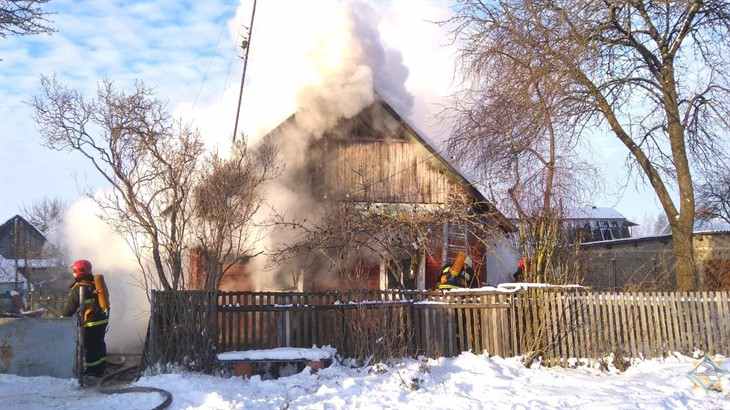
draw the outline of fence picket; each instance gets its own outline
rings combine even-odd
[[[653,357],[660,357],[662,354],[661,341],[662,337],[660,324],[661,320],[659,316],[658,305],[656,296],[656,292],[650,292],[649,295],[651,310],[652,322],[653,336],[652,345]]]
[[[713,327],[714,329],[713,323],[710,318],[710,314],[711,306],[709,296],[707,291],[700,293],[703,303],[701,303],[704,316],[704,320],[702,323],[702,332],[705,336],[706,340],[707,351],[713,356],[715,353],[714,339],[713,334],[714,332]]]
[[[730,353],[730,310],[728,306],[728,292],[722,291],[724,292],[717,292],[717,297],[718,311],[720,326],[721,337],[719,338],[723,341],[721,344],[724,353],[726,354]]]

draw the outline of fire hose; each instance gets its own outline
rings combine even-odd
[[[160,410],[168,408],[171,404],[173,400],[172,394],[168,391],[163,389],[152,387],[143,386],[121,387],[107,386],[114,379],[126,374],[139,373],[142,369],[138,366],[128,366],[107,375],[100,379],[96,387],[97,391],[101,393],[110,395],[117,394],[140,393],[157,393],[163,397],[163,402],[152,409],[153,410]]]
[[[124,374],[141,373],[141,367],[137,366],[128,366],[111,373],[101,378],[96,386],[97,391],[103,394],[111,395],[118,394],[143,393],[159,393],[164,399],[162,403],[151,410],[160,410],[168,408],[172,404],[173,397],[170,392],[159,388],[143,386],[121,387],[106,386],[110,381]],[[83,369],[84,353],[84,343],[83,308],[78,311],[78,327],[79,331],[77,341],[77,375],[82,386],[83,386]],[[84,295],[82,287],[79,286],[79,306],[84,307]],[[107,315],[109,314],[107,305]]]

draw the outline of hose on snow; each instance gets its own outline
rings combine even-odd
[[[172,394],[168,391],[163,389],[152,387],[143,386],[119,387],[107,386],[111,381],[120,376],[127,374],[137,373],[141,372],[141,368],[138,366],[128,366],[104,376],[98,383],[96,387],[99,392],[103,394],[110,394],[145,393],[158,393],[164,399],[162,403],[152,409],[153,410],[162,410],[168,408],[171,404],[173,400]]]

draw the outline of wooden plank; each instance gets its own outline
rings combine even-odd
[[[464,329],[465,333],[464,334],[466,341],[466,346],[468,351],[475,352],[474,348],[473,337],[474,332],[473,331],[472,319],[472,315],[470,310],[464,310],[465,321],[464,325]]]
[[[651,292],[644,292],[645,302],[647,334],[647,357],[651,358],[656,357],[655,336],[655,322],[653,314],[653,301],[651,296]]]
[[[502,325],[501,330],[502,332],[500,340],[500,345],[495,353],[501,357],[508,357],[513,355],[510,342],[510,324],[508,318],[508,311],[501,309],[497,311],[501,325]],[[500,304],[504,304],[508,303],[508,299],[507,295],[499,294],[495,296],[498,303]]]
[[[726,356],[730,355],[730,302],[728,292],[723,291],[721,292],[717,292],[718,296],[717,302],[718,304],[718,309],[719,321],[721,325],[721,338],[722,342],[721,345],[723,349],[722,354]]]
[[[481,337],[481,331],[480,320],[482,315],[487,309],[481,308],[483,309],[472,309],[472,321],[473,333],[472,331],[474,353],[481,354],[488,350],[484,345],[483,341]]]
[[[626,311],[626,319],[623,326],[626,328],[628,336],[627,341],[627,352],[630,353],[631,357],[638,357],[638,350],[634,324],[635,299],[633,294],[627,291],[624,295],[624,303]]]
[[[487,310],[486,308],[482,308],[479,315],[478,319],[479,327],[479,334],[481,342],[481,352],[484,353],[485,352],[492,353],[491,347],[489,342],[488,333]],[[487,303],[488,301],[487,296],[480,296],[481,303]]]
[[[671,346],[674,335],[672,335],[672,319],[669,312],[669,305],[668,301],[669,297],[666,292],[658,292],[659,302],[659,315],[662,319],[661,323],[662,339],[662,354],[666,356],[670,354],[672,350]]]
[[[574,310],[575,306],[570,294],[564,293],[563,297],[566,321],[568,331],[566,335],[568,347],[568,358],[577,357],[575,344],[574,342],[576,330],[575,325],[576,318],[575,317]]]
[[[510,328],[511,346],[511,354],[516,356],[522,354],[519,345],[517,315],[517,303],[516,299],[514,295],[510,294],[507,297],[511,304],[509,311],[510,320],[509,321]]]
[[[662,292],[655,292],[655,298],[657,317],[657,334],[659,335],[658,342],[658,353],[660,357],[664,357],[667,353],[668,347],[667,348],[669,338],[667,333],[666,320],[667,319],[664,307],[665,304]]]
[[[448,315],[447,318],[447,323],[446,328],[447,332],[446,349],[449,353],[450,356],[457,356],[457,345],[456,324],[455,319],[456,317],[455,310],[447,310],[444,312]]]
[[[600,320],[600,324],[599,331],[601,334],[601,355],[607,355],[611,350],[609,333],[608,308],[608,294],[604,292],[598,293],[599,300]]]
[[[641,349],[642,355],[646,358],[651,356],[650,342],[649,329],[649,325],[647,319],[647,306],[648,302],[646,297],[646,293],[642,292],[637,294],[639,302],[639,314],[641,333]]]
[[[687,353],[691,355],[694,350],[696,345],[694,332],[692,308],[692,298],[690,292],[682,292],[682,306],[684,321],[685,332],[685,336],[687,339]]]
[[[543,292],[539,290],[535,289],[531,294],[530,307],[530,321],[531,325],[532,338],[530,350],[534,350],[542,345],[542,332],[540,320],[540,314],[539,310],[540,306],[540,300]]]
[[[543,354],[545,359],[551,364],[554,357],[552,350],[552,341],[553,337],[551,324],[550,299],[553,292],[543,292],[541,304],[542,304],[541,320],[544,331],[544,349]]]
[[[465,344],[464,341],[464,320],[463,316],[464,310],[461,308],[455,308],[455,310],[457,321],[457,344],[456,344],[458,352],[463,352]]]
[[[701,292],[702,302],[702,308],[704,316],[704,321],[702,322],[702,326],[703,332],[705,336],[706,343],[709,354],[713,355],[716,353],[714,340],[713,333],[714,323],[715,322],[711,321],[710,309],[712,305],[710,302],[708,292]]]
[[[620,349],[624,354],[629,355],[631,354],[630,349],[630,342],[627,323],[628,319],[627,298],[625,293],[620,293],[617,299],[617,318],[619,319],[617,322],[617,336],[619,340]]]
[[[675,342],[675,350],[679,352],[684,352],[685,348],[684,347],[687,341],[687,336],[683,329],[684,322],[681,301],[681,293],[674,291],[676,292],[672,292],[672,306],[674,314]]]
[[[656,312],[656,302],[655,297],[653,292],[648,292],[647,295],[648,302],[647,309],[647,315],[650,338],[651,357],[660,357],[659,348],[659,342],[660,336],[658,333],[658,322]]]
[[[680,292],[679,308],[681,312],[681,321],[680,326],[683,331],[684,352],[689,355],[694,351],[694,344],[691,320],[691,314],[689,304],[688,292]]]
[[[587,341],[585,337],[584,326],[584,310],[585,308],[582,296],[578,294],[571,292],[571,296],[573,299],[574,310],[576,318],[576,333],[575,331],[576,339],[576,357],[583,358],[588,356],[586,352],[587,348]]]
[[[600,333],[600,311],[598,295],[592,292],[589,295],[589,300],[591,323],[590,322],[591,330],[591,340],[593,341],[592,350],[592,356],[597,359],[602,357],[600,346],[601,346]]]
[[[491,324],[490,328],[491,338],[492,352],[489,352],[493,355],[499,353],[496,353],[499,348],[499,343],[501,339],[499,319],[499,314],[501,311],[501,309],[488,309],[488,315],[491,320]],[[492,303],[496,303],[496,298],[494,295],[490,295],[489,299]]]
[[[699,305],[699,298],[697,292],[688,292],[689,303],[691,319],[691,332],[693,336],[694,342],[693,351],[697,349],[704,351],[706,347],[700,331],[700,321],[701,316],[698,311],[702,308]]]
[[[500,310],[499,313],[502,324],[502,344],[503,342],[502,351],[500,354],[503,357],[510,357],[515,355],[510,339],[511,328],[511,324],[509,320],[509,312],[505,310]],[[502,303],[509,304],[511,299],[506,295],[501,294],[497,297]]]
[[[674,334],[672,330],[672,315],[670,305],[670,294],[667,292],[659,292],[661,303],[660,303],[662,319],[662,330],[664,335],[663,340],[664,345],[663,348],[665,355],[669,355],[673,352],[674,338]]]
[[[435,315],[437,311],[433,309],[432,310],[428,304],[423,306],[427,306],[424,310],[425,331],[424,335],[426,339],[426,343],[425,347],[426,353],[429,357],[435,357],[435,337],[436,333],[434,325],[433,315]]]
[[[560,340],[561,358],[566,359],[570,358],[567,345],[567,335],[569,331],[567,324],[563,302],[562,292],[556,292],[556,297],[557,311],[559,322],[560,335]]]
[[[554,360],[560,361],[561,356],[560,345],[561,333],[562,329],[559,326],[559,316],[557,303],[558,293],[556,292],[551,292],[549,300],[550,300],[550,316],[552,327],[552,333],[553,337],[552,342],[552,353]]]
[[[517,327],[518,344],[518,348],[519,354],[525,354],[527,341],[526,337],[525,316],[525,310],[524,306],[526,302],[525,301],[524,294],[518,294],[514,296],[516,304],[515,307]]]
[[[594,320],[595,320],[593,308],[593,301],[591,293],[586,292],[583,296],[584,304],[584,326],[587,343],[587,347],[586,351],[587,357],[593,358],[597,358],[596,345],[597,341],[594,332]]]
[[[615,316],[614,312],[616,303],[616,294],[612,292],[607,294],[607,311],[608,319],[609,339],[609,343],[611,352],[615,352],[618,346],[617,342],[616,331],[616,327]]]
[[[672,327],[671,295],[669,292],[661,292],[660,295],[662,301],[661,306],[663,309],[663,322],[665,334],[664,342],[665,344],[665,353],[670,356],[673,351],[674,339],[674,335]]]

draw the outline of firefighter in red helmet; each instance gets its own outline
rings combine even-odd
[[[62,316],[70,317],[78,312],[81,316],[82,335],[85,354],[84,375],[100,377],[104,373],[106,366],[106,347],[104,339],[108,322],[108,313],[101,308],[99,301],[99,292],[97,291],[92,271],[92,264],[87,260],[77,260],[71,266],[74,282],[70,288],[69,295]]]

